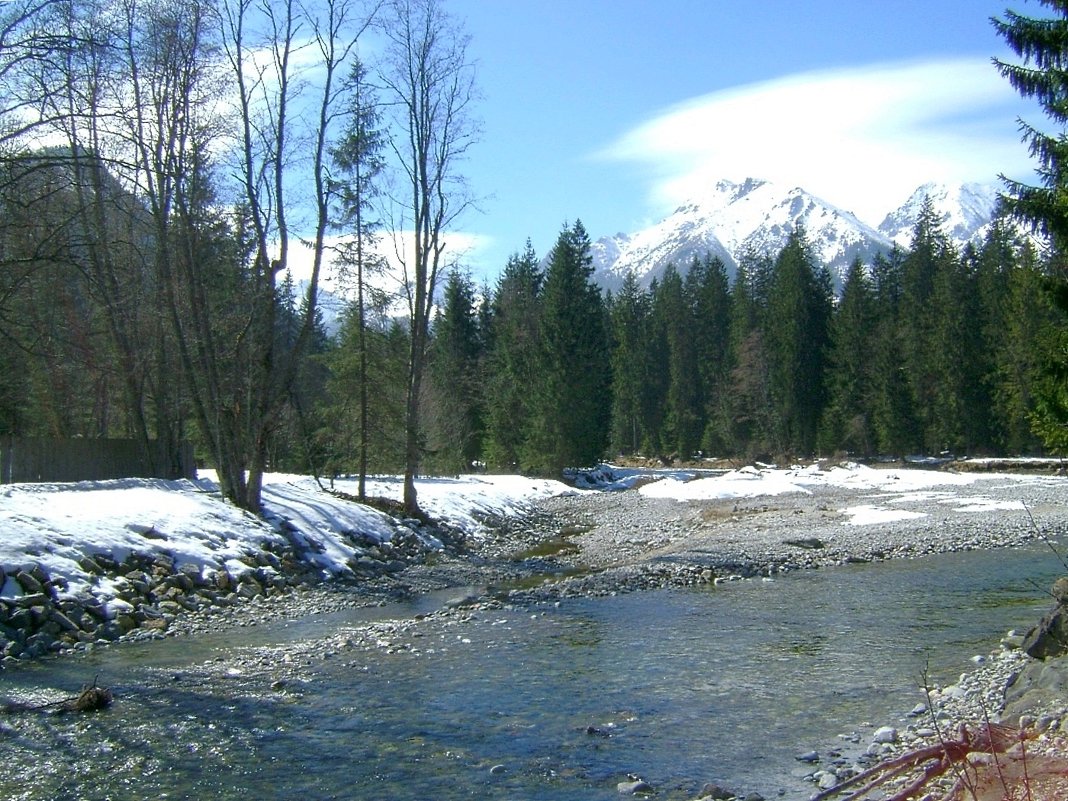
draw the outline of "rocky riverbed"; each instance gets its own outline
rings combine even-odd
[[[416,618],[370,623],[356,631],[269,649],[245,651],[224,663],[202,665],[203,672],[240,670],[247,681],[266,680],[278,689],[299,685],[304,665],[364,649],[413,649],[423,638],[447,631],[461,637],[464,626],[485,612],[503,606],[536,609],[566,598],[772,577],[793,571],[954,551],[1013,547],[1039,539],[1049,542],[1049,559],[1058,560],[1068,544],[1068,485],[1063,477],[1019,483],[1008,476],[921,491],[825,486],[767,497],[685,501],[654,497],[633,489],[622,492],[583,492],[546,499],[516,515],[489,521],[478,538],[453,537],[445,549],[431,551],[417,545],[426,538],[403,540],[365,565],[364,575],[344,581],[320,582],[289,561],[285,551],[265,556],[261,571],[231,586],[204,586],[197,577],[157,562],[107,565],[128,590],[129,619],[70,613],[59,603],[46,603],[56,595],[47,575],[27,576],[35,603],[7,604],[5,626],[22,620],[61,644],[42,653],[62,653],[102,647],[112,633],[122,640],[189,635],[230,626],[238,628],[439,592],[444,600],[439,609]],[[877,761],[933,744],[966,722],[974,726],[1004,714],[1009,722],[1040,734],[1041,748],[1064,757],[1062,733],[1068,729],[1068,671],[1060,661],[1035,662],[1020,651],[1021,637],[1013,635],[952,686],[930,688],[930,704],[907,719],[844,734],[840,746],[798,756],[814,789],[829,788]]]

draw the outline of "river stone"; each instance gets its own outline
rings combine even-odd
[[[1053,583],[1051,593],[1053,597],[1059,605],[1064,605],[1068,604],[1068,576],[1062,576]]]
[[[701,794],[701,799],[710,799],[713,801],[724,801],[735,797],[734,793],[725,789],[719,785],[714,783],[707,783],[702,787]]]
[[[45,591],[44,584],[35,576],[31,572],[23,571],[19,571],[15,576],[15,580],[21,587],[25,593],[32,595],[42,595]]]
[[[59,610],[53,609],[51,613],[51,619],[63,630],[70,632],[78,631],[81,628],[71,618]]]
[[[632,795],[640,793],[649,793],[653,792],[653,787],[643,780],[630,780],[617,783],[617,792],[622,795]]]
[[[898,738],[898,734],[895,728],[889,726],[885,726],[876,730],[873,736],[873,742],[878,743],[884,743],[889,744],[897,742]]]
[[[838,777],[835,773],[828,771],[818,771],[815,775],[817,786],[822,790],[829,790],[834,787],[839,783]]]

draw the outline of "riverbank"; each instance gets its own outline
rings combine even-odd
[[[393,653],[416,652],[428,642],[461,641],[495,610],[527,611],[532,615],[552,615],[552,607],[563,600],[657,588],[771,579],[796,571],[952,551],[1014,547],[1041,538],[1053,547],[1037,551],[1053,562],[1068,527],[1065,478],[1003,475],[972,477],[926,471],[870,471],[853,466],[829,469],[757,470],[652,477],[603,472],[593,478],[602,484],[630,480],[627,491],[553,492],[507,504],[482,506],[478,528],[453,527],[449,547],[430,529],[415,531],[412,521],[397,521],[412,533],[410,556],[401,545],[404,539],[361,540],[353,565],[366,565],[367,574],[323,578],[310,573],[307,559],[285,566],[299,554],[293,543],[310,539],[291,519],[290,548],[267,558],[264,575],[307,576],[280,586],[265,581],[256,591],[189,610],[176,601],[161,627],[138,627],[124,634],[122,640],[177,637],[271,625],[280,621],[437,595],[421,612],[267,649],[246,649],[183,671],[181,681],[220,680],[235,676],[260,692],[302,687],[309,666],[337,659],[356,664],[360,650]],[[931,738],[1000,705],[1008,678],[1028,667],[1026,658],[1009,649],[987,660],[954,685],[933,689],[934,717],[885,722],[896,730],[896,739],[866,753],[878,727],[846,734],[857,739],[829,750],[817,742],[820,762],[799,763],[812,784],[841,780],[872,761],[932,742]],[[1064,704],[1056,693],[1027,713],[1045,728],[1045,743],[1057,748]],[[160,524],[143,540],[157,546],[175,541],[173,530]],[[106,643],[100,638],[70,646],[72,650],[95,650]],[[158,607],[151,584],[144,601]],[[175,559],[170,575],[183,571]],[[358,543],[354,531],[346,542]]]

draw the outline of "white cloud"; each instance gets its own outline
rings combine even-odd
[[[999,172],[1026,175],[1030,169],[1025,146],[1020,143],[1015,118],[1027,112],[1010,86],[985,57],[900,63],[805,73],[706,95],[667,109],[617,139],[600,156],[649,166],[653,176],[652,202],[664,208],[701,195],[703,188],[720,179],[762,178],[801,186],[878,224],[885,212],[902,202],[912,190],[926,181],[994,181]]]

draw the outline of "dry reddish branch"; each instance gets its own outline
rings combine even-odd
[[[974,729],[962,724],[957,738],[944,740],[934,745],[911,751],[881,763],[813,797],[812,801],[822,801],[859,784],[863,785],[842,800],[859,801],[887,782],[919,770],[909,783],[889,797],[886,801],[907,801],[927,789],[930,783],[952,771],[957,776],[954,784],[941,798],[948,801],[1068,801],[1068,761],[1047,757],[1029,759],[1023,742],[1036,734],[993,723],[985,723]],[[1042,794],[1035,794],[1035,786],[1040,780],[1044,789]],[[982,755],[981,759],[971,760],[969,755]]]

